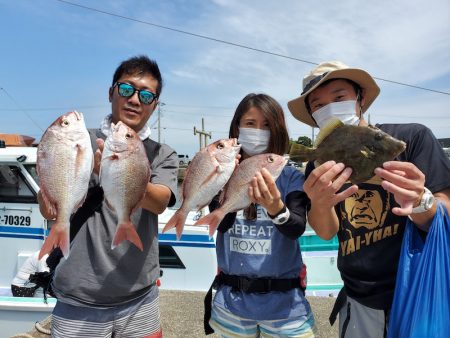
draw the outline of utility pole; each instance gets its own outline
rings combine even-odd
[[[202,128],[203,129],[199,130],[194,126],[194,135],[199,134],[199,142],[200,150],[207,145],[207,138],[208,136],[211,140],[211,132],[207,133],[205,130],[204,125],[204,118],[202,118]],[[203,137],[204,142],[202,142],[202,135]]]
[[[312,127],[312,136],[311,141],[312,139],[312,143],[314,146],[314,127]]]
[[[202,128],[203,129],[199,130],[194,126],[194,135],[199,134],[199,148],[200,150],[208,144],[207,139],[208,136],[211,140],[211,132],[206,132],[204,126],[204,118],[202,118]],[[206,206],[199,210],[199,211],[196,216],[196,217],[200,217],[199,218],[205,215],[206,215],[207,211],[208,210]],[[204,142],[202,142],[202,135],[203,137]]]
[[[160,143],[161,135],[161,107],[165,105],[166,104],[160,101],[158,104],[158,120],[157,118],[158,126],[158,143]]]

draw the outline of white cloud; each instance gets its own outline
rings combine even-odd
[[[108,104],[105,94],[115,67],[122,60],[132,55],[147,53],[160,64],[165,82],[162,99],[166,104],[162,120],[164,140],[181,152],[192,155],[198,144],[198,136],[193,135],[192,127],[199,126],[204,116],[207,130],[224,131],[213,134],[222,137],[227,134],[229,121],[239,101],[249,92],[264,92],[276,98],[285,109],[292,138],[311,134],[311,129],[292,118],[285,104],[300,93],[302,77],[313,65],[195,37],[58,3],[42,6],[27,1],[27,6],[13,5],[6,7],[11,13],[18,6],[17,18],[23,19],[13,34],[22,29],[29,34],[28,39],[42,41],[27,64],[14,64],[21,44],[4,42],[9,46],[4,62],[16,70],[8,74],[5,69],[0,71],[4,86],[17,98],[25,78],[42,67],[43,58],[57,61],[59,67],[49,68],[46,76],[39,80],[43,85],[28,91],[24,107],[43,106],[60,106],[62,101],[84,106]],[[94,4],[89,1],[76,1],[78,3],[121,15],[292,57],[316,63],[332,59],[339,59],[351,66],[364,68],[374,76],[450,92],[450,3],[446,0],[408,0],[365,2],[358,1],[304,0],[275,1],[261,0],[240,1],[234,0],[151,2],[141,0],[131,4],[120,1],[101,1]],[[447,112],[450,96],[432,93],[379,81],[382,93],[371,109],[373,122],[420,122],[424,112],[433,117],[423,121],[440,137],[449,137]],[[55,34],[67,38],[67,42],[76,42],[77,50],[66,51],[64,45],[53,45],[47,36],[39,38],[33,34],[42,33],[41,25],[46,27],[54,24]],[[95,124],[106,112],[107,108],[88,111],[88,120]],[[55,112],[37,115],[38,122],[43,125],[54,119]],[[103,86],[105,90],[87,98],[85,93],[90,87],[94,92]],[[12,105],[0,96],[0,108]],[[45,87],[51,87],[54,95],[46,95]],[[70,71],[78,61],[80,67]],[[99,67],[86,67],[86,62]],[[60,81],[65,74],[68,81]]]

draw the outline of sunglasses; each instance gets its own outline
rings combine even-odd
[[[113,86],[113,88],[117,86],[119,95],[123,97],[128,97],[126,98],[133,96],[135,92],[138,92],[138,96],[139,100],[142,104],[148,105],[152,103],[157,97],[157,95],[147,90],[139,90],[134,87],[131,85],[126,83],[116,82]]]

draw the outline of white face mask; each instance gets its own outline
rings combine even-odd
[[[267,150],[270,137],[270,130],[265,130],[254,128],[239,128],[239,135],[238,142],[245,153],[250,156],[263,153]]]
[[[356,114],[357,100],[347,100],[349,101],[334,102],[330,103],[314,112],[312,115],[320,129],[326,124],[328,120],[334,117],[340,119],[344,124],[351,125],[358,125],[360,118]]]

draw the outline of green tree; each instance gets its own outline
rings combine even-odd
[[[307,147],[312,147],[312,141],[309,137],[305,136],[301,136],[297,139],[296,143],[301,144]]]

